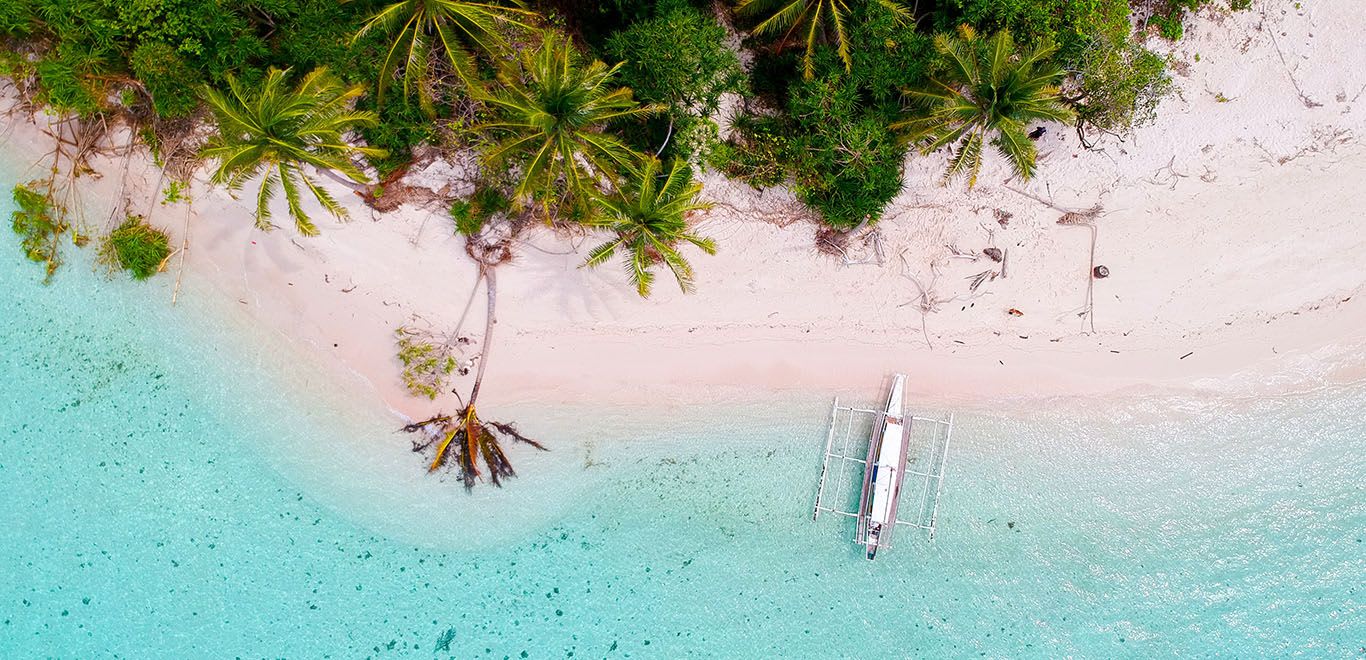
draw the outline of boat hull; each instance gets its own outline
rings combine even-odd
[[[879,548],[889,546],[896,521],[896,513],[903,473],[905,469],[907,442],[905,421],[903,417],[905,375],[895,374],[880,418],[875,425],[866,461],[864,484],[860,501],[859,522],[860,535],[868,559],[874,559]]]

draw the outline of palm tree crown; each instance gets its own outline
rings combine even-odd
[[[601,215],[590,223],[613,231],[617,236],[591,251],[585,265],[595,267],[607,261],[620,249],[625,251],[625,266],[631,281],[643,298],[649,296],[654,278],[651,267],[662,262],[673,273],[681,289],[686,293],[693,291],[693,269],[676,248],[679,242],[690,243],[708,254],[716,254],[714,240],[696,235],[689,230],[687,215],[694,211],[708,209],[711,205],[695,200],[702,186],[691,180],[691,168],[685,163],[676,159],[667,173],[661,176],[661,163],[650,157],[643,166],[624,182],[617,194],[596,199]]]
[[[923,105],[915,117],[894,123],[892,128],[905,131],[911,141],[927,140],[922,151],[928,153],[947,145],[957,144],[944,178],[945,182],[960,174],[968,175],[969,188],[975,185],[982,163],[982,152],[988,137],[1001,155],[1007,158],[1021,178],[1028,179],[1034,174],[1037,151],[1026,130],[1026,123],[1036,120],[1072,121],[1073,114],[1060,98],[1057,84],[1064,70],[1048,60],[1057,48],[1050,42],[1019,54],[1009,32],[1003,30],[990,39],[981,39],[969,26],[961,26],[957,36],[938,35],[934,46],[948,60],[947,82],[934,80],[931,89],[907,91],[908,96]]]
[[[373,31],[389,34],[397,33],[382,63],[378,88],[378,100],[382,102],[385,89],[399,66],[403,64],[403,88],[405,97],[416,90],[424,111],[432,112],[431,78],[432,74],[431,49],[438,42],[442,52],[456,74],[466,86],[472,88],[478,85],[474,56],[468,48],[472,45],[488,54],[497,54],[506,50],[507,42],[501,30],[507,27],[528,27],[521,19],[533,17],[534,13],[525,10],[486,3],[455,0],[401,0],[385,7],[371,17],[354,36],[358,40]]]
[[[850,9],[848,0],[740,0],[736,8],[738,13],[744,15],[769,15],[752,30],[757,35],[783,34],[779,44],[786,44],[795,34],[805,42],[805,52],[803,57],[804,77],[810,80],[814,74],[813,54],[818,37],[833,30],[835,44],[846,71],[850,70],[852,63],[848,42],[846,25],[849,19]],[[900,19],[912,19],[912,13],[894,0],[875,0],[881,5]]]
[[[637,104],[630,89],[612,86],[612,78],[621,65],[610,67],[598,60],[585,64],[567,38],[548,31],[540,47],[522,54],[517,65],[506,67],[500,75],[501,89],[484,99],[497,117],[480,127],[498,138],[486,154],[486,162],[495,166],[509,162],[521,166],[513,197],[518,204],[561,188],[573,198],[585,200],[590,198],[604,178],[610,180],[639,162],[640,156],[615,137],[602,131],[611,120],[646,115],[663,110],[663,106]]]
[[[270,201],[282,186],[290,215],[301,235],[316,235],[317,229],[301,206],[300,189],[306,187],[323,208],[338,219],[345,219],[346,213],[328,192],[317,185],[303,169],[306,164],[328,174],[335,170],[356,184],[369,181],[352,160],[354,155],[381,156],[384,150],[350,145],[341,136],[350,129],[377,125],[378,119],[373,112],[353,110],[351,101],[363,92],[360,86],[346,87],[322,68],[309,72],[293,90],[286,86],[289,71],[272,68],[259,88],[245,89],[236,78],[228,75],[228,93],[206,88],[205,96],[216,117],[219,129],[203,152],[206,157],[219,161],[210,181],[237,193],[246,181],[262,175],[255,213],[256,225],[263,229],[270,229]]]

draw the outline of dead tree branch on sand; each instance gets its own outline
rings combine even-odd
[[[935,312],[946,301],[934,295],[934,291],[939,275],[936,264],[932,262],[931,267],[932,278],[928,287],[924,286],[911,272],[903,249],[898,255],[902,265],[902,275],[909,279],[916,287],[919,292],[916,302],[917,307],[921,315],[921,321],[922,335],[929,348],[933,351],[934,347],[927,330],[927,318],[929,314]]]

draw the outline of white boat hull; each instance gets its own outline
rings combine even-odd
[[[868,559],[874,559],[878,548],[889,545],[896,522],[897,506],[906,463],[907,442],[906,421],[903,417],[905,375],[895,374],[884,408],[884,414],[874,428],[865,469],[864,487],[860,510],[860,528]]]

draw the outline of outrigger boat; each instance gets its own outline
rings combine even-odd
[[[901,487],[906,468],[908,446],[903,416],[905,375],[895,374],[881,417],[875,424],[865,463],[865,471],[858,520],[868,560],[874,559],[878,548],[889,544],[895,525]]]
[[[905,410],[905,375],[897,374],[892,378],[886,399],[880,408],[841,407],[838,397],[834,401],[812,519],[816,520],[823,511],[856,519],[855,542],[862,546],[867,559],[873,560],[879,551],[890,547],[895,526],[904,525],[925,530],[933,541],[953,421],[951,413],[946,419],[909,415]],[[850,472],[862,468],[862,485],[856,509],[847,511],[840,502],[849,502],[843,490],[846,482],[859,478]],[[872,424],[865,452],[861,443],[852,440],[856,433],[855,421],[870,419]],[[833,466],[835,477],[834,495],[829,495],[826,482]],[[913,505],[915,509],[907,519],[899,518],[899,512],[909,510]],[[900,507],[903,491],[914,493],[903,496],[915,499]],[[836,427],[843,427],[840,439],[836,442]],[[831,497],[837,498],[833,504],[827,500]]]

